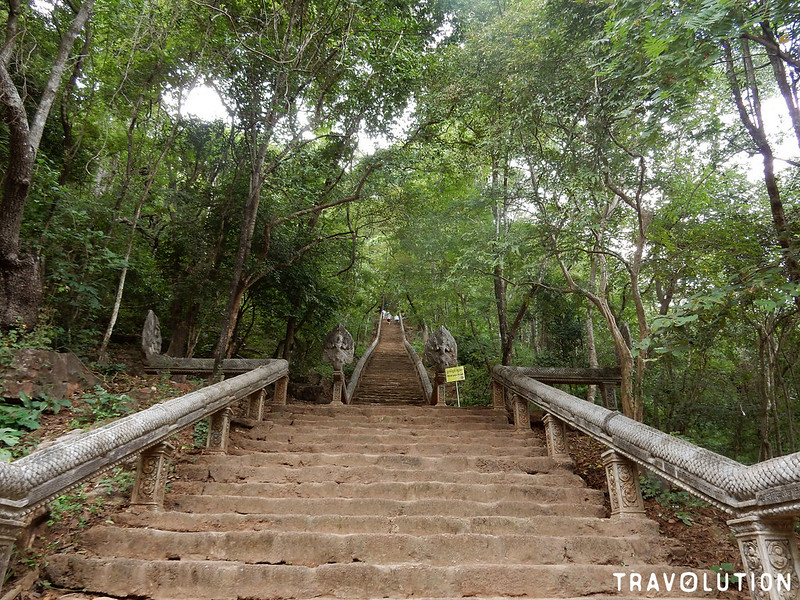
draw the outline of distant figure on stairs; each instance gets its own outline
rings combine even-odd
[[[394,318],[395,323],[398,324],[400,319],[399,315],[395,315]]]

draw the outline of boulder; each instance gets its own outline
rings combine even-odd
[[[67,399],[76,393],[100,384],[100,380],[86,368],[77,356],[72,353],[62,353],[38,349],[22,349],[14,352],[10,365],[0,367],[0,383],[3,398],[19,398],[21,392],[31,397],[40,397],[44,395],[52,398]]]

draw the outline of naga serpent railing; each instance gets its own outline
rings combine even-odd
[[[800,452],[747,466],[628,418],[616,411],[593,404],[531,378],[529,369],[497,365],[492,374],[493,407],[497,409],[511,408],[516,428],[529,427],[528,401],[543,410],[548,452],[552,457],[568,454],[564,425],[568,425],[598,440],[610,449],[603,454],[613,518],[644,514],[644,510],[636,465],[640,465],[673,484],[728,512],[733,517],[728,523],[737,538],[752,596],[756,600],[781,600],[800,599],[800,561],[795,536],[796,517],[800,514]]]
[[[3,581],[15,540],[25,527],[34,511],[81,483],[137,455],[139,459],[131,503],[157,507],[163,503],[169,457],[173,448],[168,441],[170,437],[206,418],[211,418],[206,447],[213,452],[227,452],[232,404],[246,399],[248,418],[260,420],[263,416],[267,385],[275,384],[273,404],[285,404],[288,379],[288,363],[284,360],[272,360],[265,365],[248,372],[159,404],[86,432],[72,432],[22,458],[10,463],[0,463],[0,582]]]

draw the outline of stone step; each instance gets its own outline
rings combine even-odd
[[[496,411],[492,408],[487,406],[464,406],[460,407],[448,406],[385,406],[378,404],[371,406],[367,405],[361,406],[339,406],[312,404],[308,404],[300,402],[291,402],[283,405],[275,404],[269,405],[270,410],[275,413],[286,412],[298,414],[302,413],[320,416],[334,416],[346,414],[397,416],[411,418],[418,416],[456,416],[460,418],[473,417],[491,418],[504,411]]]
[[[552,458],[545,456],[524,457],[516,455],[512,456],[495,456],[485,457],[449,455],[445,456],[415,456],[399,454],[377,454],[370,452],[353,452],[347,453],[327,452],[249,452],[233,449],[228,455],[210,454],[193,457],[197,465],[228,465],[264,467],[273,466],[301,467],[332,466],[347,468],[356,468],[374,466],[389,469],[447,472],[470,471],[484,473],[511,472],[536,473],[549,473],[573,468],[573,461],[566,457]]]
[[[273,498],[299,497],[306,498],[350,498],[408,500],[429,500],[439,499],[443,502],[458,500],[478,502],[527,501],[535,503],[603,503],[603,492],[585,487],[560,487],[552,485],[488,484],[484,485],[432,482],[392,482],[358,483],[317,482],[301,483],[236,483],[175,481],[171,489],[176,493],[185,494],[236,496],[259,496]]]
[[[168,497],[167,506],[168,510],[196,513],[292,514],[359,516],[421,516],[468,517],[501,516],[513,517],[554,516],[605,517],[606,511],[602,504],[593,502],[577,503],[539,503],[531,501],[508,501],[486,502],[440,498],[417,500],[404,500],[380,498],[306,498],[295,497],[273,498],[260,496],[188,495],[173,494]]]
[[[262,530],[328,533],[383,533],[417,535],[448,534],[470,534],[556,536],[562,535],[618,537],[639,536],[654,536],[658,534],[658,524],[648,519],[629,518],[612,520],[603,518],[556,516],[509,517],[503,516],[462,517],[434,516],[359,516],[292,514],[258,514],[159,512],[122,512],[114,517],[115,524],[125,527],[138,527],[172,531],[198,532],[203,531],[258,531]]]
[[[247,466],[228,461],[218,464],[181,464],[176,467],[177,475],[184,479],[199,481],[264,483],[306,483],[325,482],[348,483],[385,482],[429,482],[486,485],[532,484],[540,486],[584,486],[583,479],[567,470],[558,470],[554,472],[530,474],[520,471],[485,473],[473,471],[447,471],[402,469],[373,466],[351,467],[329,466],[305,466],[298,468],[280,465],[263,467]]]
[[[399,419],[378,424],[371,421],[332,420],[332,418],[324,420],[307,420],[305,415],[291,416],[276,416],[268,415],[267,420],[257,421],[242,419],[236,419],[233,423],[240,424],[248,428],[269,427],[274,429],[285,428],[299,428],[329,432],[343,430],[348,433],[362,433],[384,431],[416,431],[420,432],[437,431],[444,435],[467,435],[471,433],[483,433],[496,435],[521,434],[532,434],[537,438],[541,437],[538,433],[532,430],[528,432],[516,432],[512,424],[504,421],[490,422],[475,421],[471,422],[449,421],[436,421],[426,425],[409,424]]]
[[[79,589],[122,597],[136,596],[159,600],[224,600],[284,598],[316,598],[326,596],[342,599],[380,598],[443,597],[459,598],[480,596],[525,597],[544,598],[617,594],[618,580],[613,573],[640,572],[647,581],[651,572],[658,577],[678,571],[673,566],[634,568],[615,565],[509,565],[493,564],[436,566],[412,563],[387,566],[362,563],[320,565],[316,567],[248,564],[228,561],[223,562],[182,560],[170,561],[92,558],[73,554],[63,554],[50,558],[45,572],[49,581],[57,587]],[[651,591],[648,596],[659,596]]]
[[[97,525],[82,536],[83,547],[101,550],[103,557],[134,558],[153,560],[232,561],[250,564],[284,564],[310,566],[337,563],[368,563],[386,566],[411,562],[434,566],[482,564],[488,561],[497,564],[551,565],[569,563],[588,564],[602,557],[602,564],[639,564],[658,563],[667,559],[666,553],[655,537],[633,536],[625,538],[562,535],[556,536],[457,534],[414,535],[395,533],[359,533],[339,534],[311,532],[240,531],[222,532],[180,532],[151,529],[129,529]]]
[[[416,419],[442,419],[460,422],[478,421],[497,422],[507,422],[506,412],[486,407],[448,407],[389,405],[341,405],[337,406],[331,405],[301,404],[290,403],[285,405],[269,405],[269,415],[285,414],[294,415],[303,415],[310,419],[323,420],[327,418],[373,418],[379,422],[400,420],[411,423]]]
[[[496,421],[484,422],[479,420],[462,422],[456,419],[427,419],[420,417],[412,423],[398,418],[383,422],[379,422],[369,419],[340,419],[332,417],[324,419],[307,419],[306,415],[290,416],[279,416],[267,415],[264,421],[250,421],[238,419],[233,422],[240,423],[248,428],[269,427],[296,427],[308,430],[333,431],[344,428],[356,433],[359,429],[367,431],[415,431],[419,432],[440,431],[445,435],[476,433],[480,432],[493,433],[498,435],[515,433],[514,427],[506,421]],[[540,437],[539,433],[532,430],[533,436]]]
[[[542,439],[542,433],[532,430],[516,431],[512,424],[500,424],[441,422],[425,427],[421,427],[401,422],[383,423],[340,421],[308,421],[301,417],[296,418],[278,418],[266,421],[240,421],[243,429],[261,429],[273,431],[291,431],[316,432],[324,434],[332,433],[354,435],[376,434],[387,435],[394,434],[417,435],[421,436],[435,434],[448,437],[461,438],[472,436],[497,437],[514,437],[536,439]],[[240,425],[235,420],[233,424]]]
[[[510,454],[519,448],[526,448],[532,446],[540,446],[539,439],[532,434],[508,432],[466,432],[458,434],[447,434],[432,430],[424,432],[391,430],[393,431],[376,431],[372,433],[348,433],[344,431],[337,431],[335,435],[335,443],[345,442],[370,447],[377,445],[407,445],[423,443],[433,445],[443,444],[469,447],[478,444],[496,448],[501,447],[508,448]],[[255,428],[237,433],[239,438],[278,443],[305,444],[325,444],[331,442],[331,432],[291,427],[282,428]]]
[[[536,446],[496,446],[479,443],[469,443],[451,444],[442,442],[438,443],[427,443],[423,441],[415,443],[375,443],[368,446],[343,439],[304,443],[264,440],[256,440],[235,436],[231,440],[231,445],[242,450],[270,452],[349,453],[367,451],[373,454],[397,454],[415,456],[441,456],[456,455],[479,456],[503,456],[516,455],[522,457],[544,456],[547,452],[544,448]]]

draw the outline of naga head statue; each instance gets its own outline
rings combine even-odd
[[[335,371],[341,371],[344,364],[348,364],[353,361],[354,353],[354,342],[352,336],[346,329],[343,324],[339,324],[329,332],[324,341],[323,348],[323,361],[333,366]]]
[[[159,320],[153,311],[149,310],[147,314],[142,333],[142,348],[147,358],[161,354],[162,339]]]
[[[435,368],[436,372],[442,372],[447,368],[452,367],[457,365],[457,345],[455,340],[448,330],[444,326],[440,326],[428,339],[425,345],[425,349],[424,356],[426,363]]]

